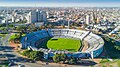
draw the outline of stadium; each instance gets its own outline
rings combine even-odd
[[[89,57],[93,58],[97,57],[102,53],[104,44],[104,40],[99,36],[89,31],[78,30],[74,29],[49,29],[45,30],[42,30],[38,31],[28,34],[25,36],[21,38],[22,48],[27,49],[27,48],[30,49],[34,51],[38,51],[45,52],[43,53],[50,57],[54,56],[54,54],[66,54],[66,55],[75,57],[80,58],[89,58]]]

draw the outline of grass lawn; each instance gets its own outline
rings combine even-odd
[[[0,63],[0,67],[8,67],[9,62],[7,61],[3,61],[3,63]]]
[[[4,65],[0,65],[0,67],[8,67],[8,64]]]
[[[108,62],[104,62],[99,64],[100,66],[101,67],[120,67],[120,60],[113,61],[113,62],[106,60]]]
[[[21,36],[18,34],[12,34],[9,39],[9,41],[11,41],[15,39],[15,38],[19,38]]]
[[[58,39],[51,38],[47,43],[47,47],[55,50],[66,50],[75,52],[78,51],[81,46],[81,42],[82,41],[73,39],[63,38],[56,38]]]
[[[103,59],[99,62],[101,63],[110,62],[108,59]]]
[[[7,35],[5,34],[0,34],[0,37],[5,37]]]

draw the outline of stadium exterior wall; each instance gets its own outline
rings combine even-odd
[[[44,49],[42,48],[38,49],[34,46],[37,41],[44,38],[49,37],[55,37],[53,36],[61,37],[63,36],[76,38],[79,39],[81,39],[81,41],[84,37],[85,39],[89,44],[89,48],[84,52],[76,52],[72,53],[74,52],[71,53],[71,52],[67,54],[69,56],[80,57],[80,58],[84,56],[84,57],[89,56],[93,57],[91,58],[97,57],[102,53],[103,49],[104,43],[103,39],[99,36],[89,32],[90,31],[86,31],[71,29],[49,29],[47,30],[42,30],[38,31],[28,34],[21,39],[22,47],[25,48],[31,48],[32,50],[41,51],[45,53],[47,53],[52,56],[56,53],[58,52],[56,51],[52,52],[52,50],[50,49]],[[65,51],[64,52],[66,55]],[[97,41],[99,42],[96,42]],[[46,51],[43,51],[44,50]]]

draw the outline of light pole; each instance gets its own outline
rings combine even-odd
[[[70,29],[70,20],[71,19],[67,18],[68,25],[68,29]]]
[[[68,20],[68,29],[70,29],[70,20]]]

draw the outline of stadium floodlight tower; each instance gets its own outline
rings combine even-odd
[[[68,20],[68,30],[70,27],[70,20]]]
[[[68,29],[70,29],[70,20],[71,19],[67,18],[68,24]]]

